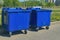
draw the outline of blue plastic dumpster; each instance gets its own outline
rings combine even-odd
[[[30,22],[31,26],[30,28],[34,30],[38,31],[38,29],[43,27],[46,26],[46,29],[49,29],[50,23],[50,19],[52,10],[43,9],[37,8],[34,9],[33,7],[31,14],[31,21],[30,19],[31,24]]]
[[[6,24],[4,24],[4,19],[6,22],[7,20],[6,21],[5,18],[6,12],[5,14],[6,10],[12,10],[21,9],[23,8],[3,8],[2,11],[2,25],[3,29],[7,30],[6,29],[5,25],[6,27]],[[7,12],[7,14],[8,14],[8,13]]]
[[[37,10],[37,27],[41,27],[40,28],[44,26],[46,26],[46,29],[49,29],[50,23],[51,18],[50,20],[51,16],[51,14],[52,10],[43,9],[39,10],[41,11]]]
[[[9,31],[9,36],[11,36],[12,32],[20,30],[25,30],[24,34],[25,33],[26,34],[29,27],[30,17],[30,10],[26,10],[15,8],[16,9],[10,8],[3,13],[2,14],[3,18],[2,16],[2,21],[4,16],[4,22],[3,20],[4,28],[8,33]]]

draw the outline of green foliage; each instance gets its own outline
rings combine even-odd
[[[2,23],[1,18],[1,14],[2,10],[0,8],[0,26]]]
[[[25,1],[25,5],[23,2],[23,6],[24,5],[27,7],[39,6],[42,6],[42,3],[38,1]]]
[[[4,4],[3,7],[12,7],[13,5],[12,0],[4,0]]]
[[[51,7],[55,6],[55,4],[50,2],[46,3],[45,4],[46,7]]]
[[[19,5],[19,1],[17,0],[4,0],[4,4],[3,7],[18,7]]]
[[[60,21],[60,12],[53,12],[51,16],[51,21]]]
[[[13,2],[13,7],[19,7],[20,3],[18,0],[12,0]]]
[[[4,1],[2,0],[0,0],[0,9],[3,5]]]
[[[19,2],[18,0],[4,0],[4,4],[3,7],[28,7],[37,6],[41,6],[46,7],[44,6],[49,7],[51,7],[55,5],[54,3],[47,2],[47,3],[43,0],[39,1],[35,0],[31,0],[23,2]]]
[[[1,18],[1,14],[0,17],[0,26],[2,23]]]
[[[33,1],[35,2],[31,1],[33,2],[29,1],[27,3],[26,1],[26,6],[37,6],[39,2],[37,1]]]

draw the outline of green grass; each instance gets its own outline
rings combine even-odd
[[[51,8],[53,9],[51,17],[51,21],[60,21],[60,8],[56,7],[58,8]]]
[[[0,26],[1,24],[1,14],[0,16]]]
[[[53,12],[51,16],[51,21],[60,21],[60,12]]]
[[[0,8],[0,28],[2,24],[1,17],[1,12],[2,12]]]
[[[1,11],[2,11],[0,8],[0,13],[1,15]]]
[[[0,29],[2,25],[1,16],[0,14],[0,16]]]
[[[60,10],[53,10],[53,12],[60,12]]]

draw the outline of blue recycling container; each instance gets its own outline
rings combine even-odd
[[[39,28],[46,26],[46,29],[49,29],[50,24],[51,20],[51,14],[52,10],[43,9],[39,10],[41,11],[37,10],[37,27],[41,27]]]
[[[25,30],[25,35],[27,33],[26,29],[27,31],[29,27],[30,17],[30,10],[25,9],[27,10],[16,8],[10,8],[3,13],[2,14],[2,21],[4,19],[3,23],[1,24],[5,24],[3,26],[6,31],[9,32],[10,36],[12,32],[20,30]]]
[[[30,25],[31,23],[31,28],[34,29],[38,29],[43,27],[46,26],[46,29],[49,29],[50,23],[51,18],[50,20],[51,16],[51,14],[52,10],[44,9],[36,8],[34,9],[33,7],[31,14],[31,21]]]
[[[23,8],[2,8],[2,25],[4,29],[6,29],[5,25],[6,26],[4,23],[4,16],[6,13],[5,14],[6,10],[12,10],[21,9]],[[8,13],[7,12],[7,14],[8,14]]]

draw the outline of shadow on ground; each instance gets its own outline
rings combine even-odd
[[[0,30],[0,36],[6,37],[10,37],[9,32],[2,32],[2,34]],[[11,36],[14,35],[23,34],[23,32],[19,31],[14,31],[16,32],[12,32]]]
[[[0,36],[7,37],[9,37],[9,32],[7,32],[3,29],[1,25],[0,24],[1,29],[0,27]],[[13,35],[24,34],[22,31],[16,31],[11,33],[13,34],[11,36]],[[39,30],[44,30],[46,28],[39,28]],[[36,31],[34,30],[28,30],[31,31]]]
[[[30,28],[29,31],[32,31],[37,32],[39,30],[44,30],[46,28],[40,28],[38,29],[34,28]]]
[[[9,32],[4,31],[4,30],[1,26],[0,24],[1,29],[0,27],[0,36],[7,37],[9,37]],[[16,31],[11,33],[13,34],[11,36],[13,35],[24,34],[22,31]]]

